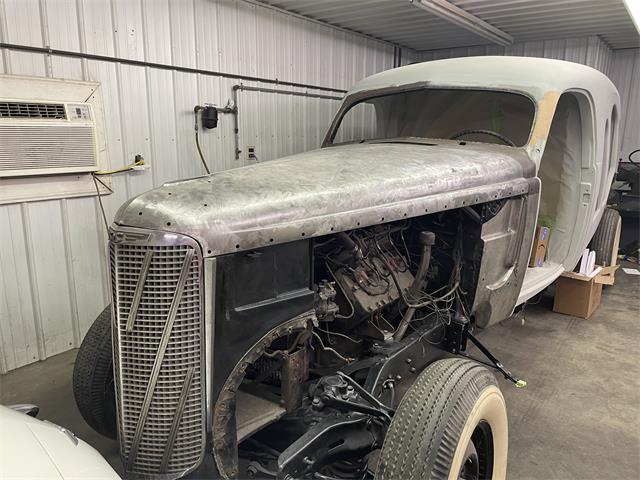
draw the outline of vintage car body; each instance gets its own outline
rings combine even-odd
[[[360,383],[348,385],[359,393],[360,409],[388,419],[400,397],[382,405],[377,399],[392,383],[398,391],[438,357],[464,350],[469,326],[487,327],[509,316],[515,307],[548,286],[563,270],[572,269],[598,225],[616,163],[618,93],[607,77],[588,67],[561,61],[503,57],[479,57],[436,61],[394,69],[363,80],[348,93],[320,149],[277,160],[189,180],[170,183],[128,201],[118,210],[111,232],[114,355],[119,433],[122,457],[130,477],[176,479],[200,467],[208,451],[214,455],[216,472],[223,477],[239,476],[238,443],[277,420],[317,410],[324,400],[303,392],[301,383],[323,386],[325,400],[333,394],[321,373],[329,368],[320,357],[332,350],[347,363],[340,368],[349,376],[363,375]],[[364,100],[428,91],[493,92],[531,104],[531,119],[520,146],[412,136],[333,143],[344,117]],[[310,425],[295,443],[281,451],[275,476],[299,479],[327,467],[331,451],[321,461],[305,452],[318,448],[330,428],[318,434]],[[546,265],[539,269],[526,268],[539,209],[547,209],[557,222]],[[261,394],[238,394],[245,386],[263,377],[256,371],[265,366],[265,356],[283,361],[276,385],[280,401],[260,411]],[[377,293],[369,277],[382,270],[387,286],[384,294]],[[415,332],[404,335],[417,309],[428,308]],[[336,341],[329,328],[359,345],[357,353]],[[296,332],[294,344],[274,353],[272,345]],[[368,449],[379,448],[387,428],[380,428]],[[426,348],[423,339],[442,330],[436,346]],[[493,464],[493,479],[504,475],[503,465]],[[359,270],[363,262],[385,265],[363,272]],[[415,285],[423,300],[409,297]],[[360,431],[341,432],[343,439]],[[360,286],[368,294],[357,297]]]
[[[574,173],[567,186],[571,189],[572,198],[565,200],[570,207],[578,206],[570,239],[565,240],[571,247],[564,258],[543,270],[530,271],[518,301],[518,305],[530,298],[554,281],[564,270],[573,268],[595,231],[606,205],[606,200],[617,165],[619,95],[615,86],[605,75],[595,69],[571,62],[549,59],[487,56],[483,57],[448,59],[418,64],[385,72],[366,78],[351,89],[336,119],[355,100],[382,92],[399,89],[411,89],[421,86],[430,88],[443,87],[465,90],[482,88],[523,93],[536,102],[536,117],[528,142],[523,148],[535,166],[535,174],[539,173],[558,101],[564,95],[575,95],[582,119],[581,131],[577,131],[585,151],[572,160],[575,164],[566,167]]]

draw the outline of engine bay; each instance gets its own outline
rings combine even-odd
[[[427,321],[448,323],[447,317],[455,301],[461,306],[469,301],[462,294],[459,277],[462,265],[460,254],[461,245],[456,227],[448,224],[446,214],[426,221],[418,220],[375,226],[347,233],[343,232],[317,241],[313,247],[314,275],[319,290],[335,289],[335,308],[327,308],[327,314],[319,317],[319,335],[337,350],[354,355],[354,345],[374,341],[399,341],[405,334],[398,329],[406,329]],[[330,295],[325,291],[321,295],[326,297]]]
[[[497,202],[488,210],[483,205],[342,232],[228,257],[230,265],[218,273],[228,286],[227,274],[237,278],[235,289],[223,292],[230,304],[218,313],[221,317],[242,320],[247,326],[264,311],[302,310],[304,302],[312,301],[312,316],[274,324],[265,341],[254,346],[229,375],[217,404],[235,403],[237,432],[230,431],[223,415],[214,416],[214,442],[227,442],[232,449],[234,435],[239,442],[238,453],[247,474],[269,478],[284,474],[297,476],[307,471],[320,472],[330,478],[365,478],[369,469],[362,451],[375,450],[383,440],[388,419],[417,374],[438,355],[465,350],[466,332],[472,325],[471,312],[480,257],[477,247],[482,224],[498,212],[502,206]],[[339,444],[304,464],[299,448],[318,449],[318,440],[327,441],[325,433],[312,433],[329,425],[347,429],[357,436],[358,427],[349,423],[354,419],[367,420],[374,430],[359,447]],[[231,341],[220,341],[220,357],[232,355]],[[273,283],[267,284],[273,276],[261,276],[262,268],[277,272]],[[226,471],[231,472],[241,466],[229,464]],[[238,331],[238,340],[249,331]]]

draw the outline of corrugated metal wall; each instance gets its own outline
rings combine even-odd
[[[622,111],[621,115],[620,148],[620,156],[626,160],[628,153],[634,149],[639,148],[640,132],[640,49],[611,50],[597,35],[583,38],[559,39],[516,43],[508,47],[492,46],[485,46],[436,50],[418,52],[415,56],[416,61],[425,61],[455,57],[485,55],[510,55],[561,59],[589,65],[608,75],[616,85],[620,93]]]
[[[491,45],[474,47],[468,47],[418,52],[417,57],[420,61],[424,61],[454,57],[486,55],[507,55],[552,58],[571,61],[588,65],[598,69],[607,74],[610,72],[613,60],[613,52],[598,36],[580,38],[522,42],[505,47]]]
[[[363,77],[392,67],[394,46],[242,1],[224,0],[0,0],[0,40],[5,43],[36,46],[241,74],[345,89]],[[78,346],[91,322],[108,302],[105,233],[96,198],[90,197],[0,206],[0,373]],[[127,198],[168,181],[203,174],[195,149],[193,134],[193,106],[206,102],[225,105],[237,80],[115,63],[3,50],[0,71],[6,73],[101,81],[104,96],[109,155],[112,168],[126,165],[140,152],[152,166],[150,172],[114,176],[114,194],[103,199],[109,219]],[[258,159],[265,160],[318,147],[337,105],[336,101],[240,91],[239,95],[241,146],[255,145]],[[203,133],[203,149],[213,170],[242,166],[246,160],[235,161],[231,117],[222,116],[219,129]]]
[[[620,93],[622,110],[621,114],[620,151],[620,157],[624,161],[628,160],[628,155],[633,151],[640,148],[640,48],[633,49],[615,50],[614,55],[614,60],[610,75],[611,79],[616,85]],[[634,158],[636,162],[640,156],[636,154]]]

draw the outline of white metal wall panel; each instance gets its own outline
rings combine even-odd
[[[0,41],[8,43],[50,48],[319,85],[345,89],[364,76],[392,67],[394,48],[389,44],[240,0],[4,0],[0,2]],[[108,301],[105,232],[97,199],[89,197],[0,206],[0,373],[78,346],[88,327]],[[139,152],[151,163],[151,171],[112,177],[114,193],[103,198],[107,218],[112,218],[125,199],[168,181],[200,175],[204,172],[196,153],[193,131],[193,106],[207,102],[223,107],[231,97],[232,86],[240,82],[235,79],[89,60],[3,50],[0,70],[6,73],[101,81],[103,91],[107,144],[112,169],[129,164]],[[239,94],[241,149],[253,144],[261,161],[318,147],[339,102],[335,101],[243,91]],[[245,152],[235,161],[232,117],[221,115],[218,129],[201,133],[203,150],[213,171],[246,165]],[[242,82],[257,87],[257,82]]]
[[[11,205],[0,208],[0,281],[0,290],[3,294],[0,298],[0,338],[2,345],[0,352],[0,367],[6,370],[44,358],[44,354],[39,314],[36,310],[39,306],[35,300],[34,289],[31,283],[31,272],[28,256],[23,207],[19,205]]]
[[[517,43],[504,47],[490,45],[474,47],[465,47],[417,52],[416,56],[418,61],[427,61],[437,59],[470,56],[495,55],[505,55],[550,58],[566,60],[588,65],[598,69],[604,73],[609,75],[613,57],[613,51],[597,36],[571,39],[559,39],[523,42]]]
[[[19,1],[4,2],[5,7],[0,17],[3,23],[2,31],[6,39],[19,44],[42,46],[44,42],[42,35],[41,13],[38,0],[29,0]],[[28,53],[11,51],[6,55],[7,66],[5,67],[8,73],[45,76],[45,58],[41,55],[33,55]]]
[[[621,96],[621,111],[620,118],[621,122],[620,139],[620,156],[625,162],[631,152],[640,148],[640,49],[627,49],[615,51],[611,74],[611,78],[618,88]],[[634,157],[635,161],[639,158],[637,153]]]

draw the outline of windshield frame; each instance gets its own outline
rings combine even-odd
[[[364,101],[375,98],[400,93],[405,93],[424,90],[454,90],[488,92],[498,92],[514,94],[524,97],[530,100],[534,108],[534,113],[526,142],[521,146],[512,147],[508,145],[504,145],[510,148],[517,148],[521,149],[525,148],[530,144],[533,133],[535,129],[538,117],[538,103],[534,97],[528,92],[505,88],[467,87],[444,85],[435,85],[425,81],[406,85],[359,91],[346,96],[341,106],[335,116],[325,136],[320,148],[350,145],[357,143],[357,141],[337,143],[333,143],[336,135],[345,116],[350,109],[357,104]],[[373,138],[364,141],[386,140],[389,144],[393,142],[393,138]],[[436,138],[420,137],[426,140],[446,140]]]

